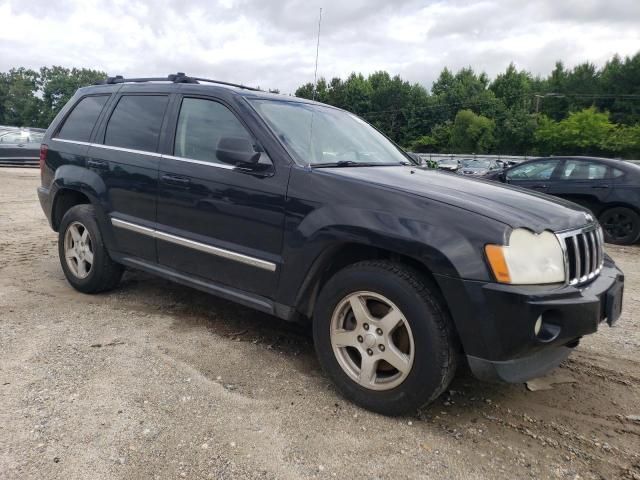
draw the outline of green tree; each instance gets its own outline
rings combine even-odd
[[[543,117],[536,133],[536,138],[540,152],[546,154],[554,154],[593,155],[606,154],[611,147],[610,138],[616,131],[616,125],[610,122],[608,113],[600,113],[593,106],[581,111],[572,113],[564,120],[557,122]]]
[[[38,83],[41,90],[42,100],[42,105],[40,118],[38,124],[46,126],[52,121],[55,116],[74,94],[78,88],[92,84],[106,77],[106,73],[100,71],[88,69],[69,69],[59,66],[43,67],[40,70]]]
[[[0,98],[1,103],[0,108],[0,124],[4,125],[19,126],[35,126],[39,125],[39,116],[41,105],[41,101],[38,97],[38,73],[32,69],[27,69],[21,68],[12,69],[1,77]]]
[[[457,113],[451,132],[450,147],[452,152],[463,153],[489,153],[495,142],[494,133],[495,124],[494,121],[481,115],[476,114],[470,110],[462,110]]]

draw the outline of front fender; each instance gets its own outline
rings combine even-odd
[[[285,236],[284,256],[285,260],[279,294],[281,303],[292,305],[297,303],[300,291],[304,291],[311,277],[326,264],[331,261],[332,253],[338,251],[342,245],[351,244],[373,247],[415,259],[434,275],[490,281],[490,275],[484,260],[483,248],[488,238],[498,241],[503,238],[505,225],[461,209],[441,204],[422,210],[420,219],[409,210],[400,214],[340,205],[333,203],[313,210],[304,217],[295,230],[288,231]]]

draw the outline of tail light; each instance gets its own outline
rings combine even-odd
[[[39,158],[39,166],[42,173],[46,161],[48,150],[48,145],[44,144],[41,144]]]

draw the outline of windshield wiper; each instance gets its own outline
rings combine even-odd
[[[360,167],[383,166],[387,166],[402,165],[405,163],[388,163],[366,162],[359,162],[351,160],[345,160],[341,161],[333,162],[318,163],[309,165],[313,168],[318,168],[341,167]]]

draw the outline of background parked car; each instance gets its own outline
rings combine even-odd
[[[0,130],[0,165],[19,165],[21,166],[28,165],[38,166],[40,145],[45,132],[43,129],[25,129],[6,127]]]
[[[483,176],[490,172],[498,170],[502,172],[503,168],[497,163],[498,162],[494,159],[476,158],[460,159],[460,167],[457,171],[458,174],[473,176]]]
[[[490,172],[485,178],[496,180],[560,197],[582,205],[591,210],[599,220],[604,230],[605,240],[610,243],[621,244],[633,244],[640,238],[640,165],[619,160],[590,157],[550,157],[531,160],[498,172]]]
[[[443,158],[438,160],[438,169],[443,170],[454,172],[457,172],[460,166],[459,161],[455,158]]]

